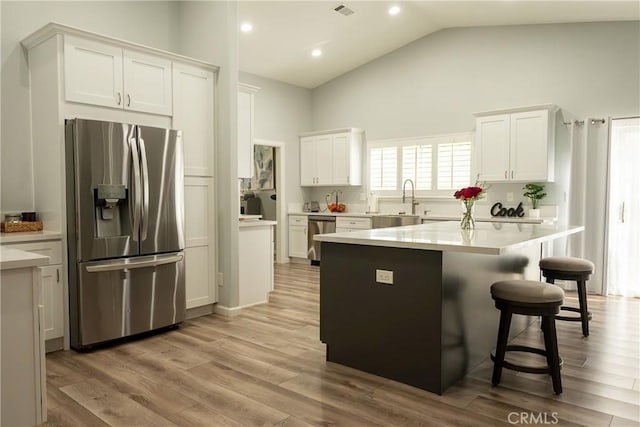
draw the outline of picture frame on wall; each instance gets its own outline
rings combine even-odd
[[[274,171],[275,167],[274,156],[274,147],[262,145],[254,145],[253,174],[253,184],[251,188],[265,190],[274,189]]]

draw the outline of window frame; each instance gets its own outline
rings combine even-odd
[[[473,175],[475,148],[474,132],[460,132],[462,133],[441,134],[415,137],[393,138],[367,141],[366,148],[366,183],[368,192],[373,192],[378,195],[384,197],[402,197],[402,175],[403,147],[407,146],[428,144],[432,145],[431,154],[431,161],[432,165],[431,172],[431,190],[415,190],[415,196],[422,198],[451,198],[453,193],[457,189],[445,190],[437,190],[438,184],[438,145],[442,144],[470,142],[470,168],[469,173],[470,181],[468,185],[472,185]],[[372,148],[382,148],[385,147],[396,147],[397,151],[396,160],[396,190],[375,190],[371,188],[371,180],[370,157]]]

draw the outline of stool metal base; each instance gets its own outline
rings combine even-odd
[[[521,372],[536,374],[552,374],[551,369],[547,366],[537,366],[539,367],[520,365],[504,360],[502,363],[502,367],[508,369]],[[526,346],[514,345],[507,345],[505,351],[533,353],[548,357],[547,351],[538,348]],[[563,364],[563,359],[559,356],[559,367],[561,368]],[[495,356],[493,352],[491,355],[491,360],[495,362]]]
[[[502,300],[494,298],[496,307],[500,310],[500,320],[495,355],[491,355],[494,365],[492,380],[494,386],[500,383],[502,368],[537,374],[551,374],[554,392],[558,395],[562,393],[561,375],[560,371],[562,360],[558,354],[557,337],[555,323],[555,316],[559,313],[560,303],[531,304]],[[544,336],[545,350],[526,346],[509,345],[507,344],[510,325],[513,314],[542,316],[542,328]],[[524,366],[505,361],[505,355],[507,351],[518,351],[534,353],[545,356],[547,361],[547,368]]]
[[[562,305],[561,310],[570,311],[580,313],[580,316],[555,316],[556,320],[571,321],[577,321],[581,322],[583,335],[585,337],[589,337],[589,322],[592,318],[592,314],[588,310],[587,303],[586,282],[592,272],[569,272],[554,270],[542,269],[542,274],[546,279],[546,283],[554,284],[556,280],[567,280],[576,281],[579,303],[579,308],[576,308]]]

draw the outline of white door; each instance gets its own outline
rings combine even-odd
[[[549,115],[547,110],[516,113],[511,115],[510,133],[511,137],[510,166],[509,179],[519,181],[545,181],[549,178],[548,171],[548,117]]]
[[[300,186],[312,186],[316,184],[316,145],[313,137],[304,137],[300,139]]]
[[[64,66],[65,100],[107,107],[122,108],[124,99],[123,86],[123,68],[122,49],[111,45],[66,35],[64,35]]]
[[[510,172],[509,164],[510,134],[509,130],[510,124],[510,114],[481,117],[476,120],[476,162],[478,177],[479,181],[505,181],[509,180]]]
[[[41,275],[42,291],[41,295],[43,308],[43,318],[44,339],[47,340],[56,338],[60,338],[64,336],[64,299],[62,273],[60,265],[53,265],[40,268]]]
[[[125,94],[124,107],[129,110],[172,116],[172,65],[170,60],[125,49],[123,53],[123,74]]]
[[[333,168],[332,164],[334,159],[333,154],[333,149],[332,138],[330,135],[314,136],[316,148],[316,185],[333,185]]]
[[[213,176],[214,148],[214,72],[180,63],[173,63],[173,127],[183,131],[184,161],[184,173],[188,176]]]
[[[609,169],[607,250],[606,282],[607,294],[622,295],[632,297],[640,297],[640,282],[637,277],[636,261],[640,259],[640,196],[635,189],[640,180],[640,118],[611,120],[610,160]]]
[[[215,272],[214,231],[213,220],[214,214],[213,195],[213,178],[185,177],[185,190],[184,194],[185,204],[185,267],[186,301],[187,309],[209,304],[217,301],[215,282]]]
[[[332,177],[334,185],[350,185],[351,162],[350,155],[350,142],[351,134],[345,134],[343,135],[334,135],[332,139],[332,165],[333,163]]]

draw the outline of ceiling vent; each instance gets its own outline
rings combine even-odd
[[[343,4],[342,4],[335,8],[334,9],[335,11],[345,16],[347,16],[351,15],[355,13],[356,12]]]

